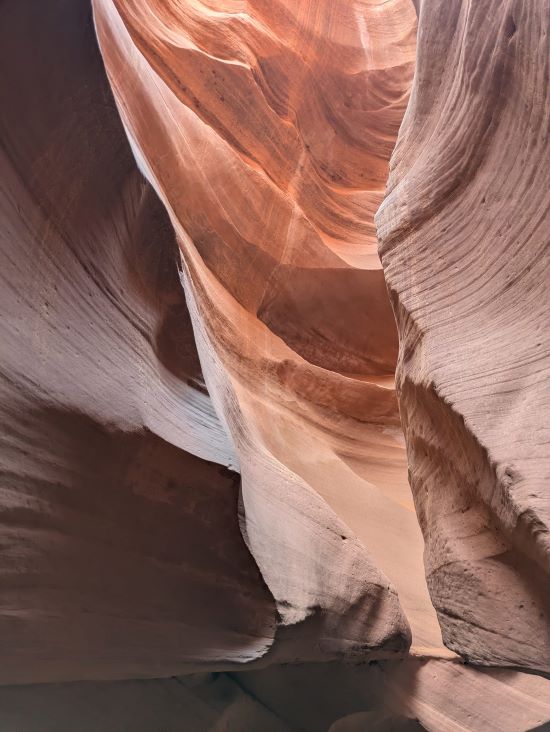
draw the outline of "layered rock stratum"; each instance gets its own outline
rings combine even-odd
[[[7,730],[355,730],[533,730],[550,722],[548,558],[548,436],[544,420],[548,397],[548,17],[548,2],[353,0],[93,0],[62,0],[23,3],[8,0],[0,7],[2,44],[1,345],[0,630],[4,662],[0,671],[0,727]]]
[[[550,105],[548,28],[549,2],[438,3],[427,0],[422,3],[423,34],[413,92],[393,158],[388,194],[377,217],[383,263],[401,337],[397,380],[413,495],[426,543],[426,575],[446,644],[471,661],[518,666],[550,671],[550,435],[547,416],[550,402],[550,275],[548,182]]]
[[[372,216],[383,195],[389,157],[404,109],[413,69],[415,13],[406,2],[379,7],[369,33],[380,39],[368,55],[357,8],[347,3],[298,8],[292,3],[275,10],[264,3],[233,8],[171,3],[95,3],[97,34],[121,117],[137,161],[169,212],[182,252],[182,277],[206,384],[236,450],[240,467],[243,535],[273,597],[285,639],[307,633],[308,647],[278,653],[301,660],[408,649],[411,634],[391,576],[396,550],[386,542],[370,542],[382,555],[374,554],[365,540],[370,531],[380,531],[398,501],[382,477],[392,455],[405,456],[399,443],[397,403],[391,385],[397,341],[376,248]],[[339,506],[352,491],[372,493],[372,516],[348,526]],[[410,590],[414,606],[430,605],[422,581]],[[410,532],[421,546],[417,525],[409,507]]]

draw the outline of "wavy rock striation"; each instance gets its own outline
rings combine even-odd
[[[144,2],[100,0],[94,3],[96,26],[108,74],[135,157],[169,211],[182,252],[183,278],[205,380],[214,404],[235,445],[242,474],[242,527],[247,543],[274,598],[283,627],[301,629],[311,640],[289,656],[310,659],[373,651],[403,651],[410,644],[410,631],[395,589],[402,581],[406,601],[428,619],[423,645],[441,645],[435,619],[420,577],[420,538],[406,491],[395,394],[391,386],[397,343],[374,237],[372,214],[382,198],[390,153],[404,109],[413,69],[415,14],[408,2],[372,3],[208,3],[157,1]],[[410,539],[418,584],[397,565],[395,548],[366,535],[383,532],[379,518],[400,504],[404,527],[398,544]],[[350,496],[362,492],[372,515],[347,525]],[[387,489],[386,475],[398,485]]]
[[[166,677],[140,682],[0,686],[1,729],[201,730],[343,732],[397,730],[527,732],[550,722],[550,681],[545,675],[466,665],[446,645],[475,662],[547,669],[547,581],[544,477],[545,323],[544,172],[548,79],[543,3],[419,2],[419,63],[407,112],[415,56],[416,15],[409,0],[94,0],[95,23],[121,122],[99,57],[88,0],[2,4],[2,120],[0,388],[0,631],[3,653],[0,683]],[[384,196],[389,160],[404,113],[387,194],[378,219],[391,305],[378,256],[373,217]],[[407,462],[394,381],[395,361],[414,500],[407,481]],[[523,139],[519,163],[503,154]]]
[[[550,670],[550,434],[547,417],[550,400],[550,279],[548,186],[550,101],[549,97],[548,2],[444,2],[424,0],[421,5],[418,65],[412,95],[392,161],[388,195],[377,217],[382,260],[398,323],[401,344],[397,380],[413,493],[426,544],[426,574],[446,645],[473,661]]]
[[[2,683],[164,675],[206,663],[241,662],[262,656],[273,642],[276,607],[242,539],[237,519],[238,481],[234,451],[206,393],[176,264],[177,249],[168,219],[154,192],[138,173],[115,110],[95,41],[91,13],[87,3],[68,0],[23,4],[15,1],[2,4],[2,155],[0,296],[2,308],[0,395],[1,422],[0,555],[0,633],[2,639]]]

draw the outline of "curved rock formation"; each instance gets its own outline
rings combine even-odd
[[[2,640],[1,683],[163,675],[206,663],[241,662],[262,656],[274,640],[276,607],[241,537],[237,517],[239,476],[222,465],[236,467],[234,452],[206,394],[178,272],[174,236],[160,202],[136,169],[113,103],[94,38],[91,11],[87,3],[70,0],[23,4],[16,0],[2,4],[2,157],[0,294],[2,306],[1,360],[0,633]]]
[[[176,678],[138,681],[0,687],[0,724],[2,729],[29,732],[62,732],[130,729],[134,732],[179,732],[183,729],[193,732],[257,732],[418,732],[424,729],[433,732],[547,732],[550,715],[550,681],[532,674],[518,674],[502,669],[480,669],[446,660],[410,659],[358,665],[336,662],[275,666],[259,671],[248,671],[235,674],[199,674]]]
[[[436,622],[420,576],[420,539],[405,487],[397,408],[391,383],[397,344],[381,269],[376,257],[372,215],[382,196],[390,153],[405,106],[413,68],[415,13],[407,0],[388,3],[279,3],[173,3],[168,0],[145,2],[94,2],[96,26],[109,77],[137,161],[169,210],[182,252],[183,278],[206,384],[237,449],[242,478],[243,534],[275,600],[283,627],[306,622],[317,641],[303,644],[297,657],[304,659],[374,650],[404,650],[409,642],[408,625],[391,584],[405,586],[405,602],[430,619],[421,645],[440,646]],[[405,578],[393,547],[368,535],[382,532],[380,518],[400,504],[402,545],[410,538],[418,582],[412,587],[413,573]],[[372,515],[346,525],[350,508],[338,509],[361,491]]]
[[[122,136],[92,39],[87,5],[59,1],[47,9],[4,4],[5,35],[2,138],[4,143],[3,256],[3,406],[8,432],[1,452],[4,475],[4,610],[0,620],[12,642],[6,650],[3,680],[9,682],[172,674],[200,664],[228,664],[262,658],[274,641],[277,617],[285,628],[267,661],[407,650],[410,632],[395,593],[382,571],[394,573],[421,647],[440,646],[437,624],[420,577],[420,536],[406,488],[404,454],[391,378],[397,343],[372,235],[372,212],[381,199],[390,149],[405,105],[412,64],[414,18],[400,3],[383,11],[394,24],[393,40],[369,59],[357,17],[344,38],[340,19],[316,50],[319,67],[288,84],[295,99],[303,88],[311,92],[300,110],[302,133],[266,105],[273,123],[303,147],[303,173],[284,183],[283,170],[261,173],[215,133],[213,148],[232,153],[216,163],[226,204],[256,188],[256,206],[271,211],[272,232],[267,237],[258,218],[234,220],[192,197],[213,195],[207,187],[189,184],[191,224],[205,228],[204,253],[213,241],[246,247],[237,225],[256,226],[247,236],[257,252],[251,262],[215,255],[229,267],[225,277],[214,277],[200,257],[185,262],[201,270],[188,286],[198,345],[222,426],[206,392],[178,276],[171,230],[151,188],[140,179]],[[348,84],[365,90],[358,110],[352,93],[325,110],[324,128],[347,175],[337,185],[320,148],[301,139],[320,135],[314,111]],[[264,584],[237,531],[237,477],[203,460],[240,467],[231,441],[237,442],[243,477],[243,531],[271,591]],[[292,28],[301,54],[314,29],[288,15],[279,19],[282,28]],[[334,126],[341,108],[354,115],[369,144]],[[328,49],[344,54],[340,77],[326,77]],[[365,313],[360,329],[368,331],[372,348],[351,327],[354,308]],[[311,191],[324,190],[327,210],[316,213]],[[357,497],[370,502],[367,522],[355,510]],[[399,555],[407,546],[414,561],[401,573]],[[283,168],[293,164],[286,141],[278,154]],[[393,513],[398,516],[390,545],[383,540]],[[294,334],[281,332],[298,317],[307,318]],[[255,100],[261,107],[267,91],[255,80]],[[353,531],[376,547],[374,560]],[[219,595],[218,576],[225,576],[227,601]],[[222,229],[225,240],[214,234],[207,212]],[[202,162],[189,156],[193,176]],[[334,340],[343,360],[336,370]],[[401,63],[385,70],[393,53]],[[338,333],[342,313],[349,332]],[[360,235],[372,241],[362,252]],[[207,285],[208,296],[194,293]]]
[[[0,8],[2,137],[0,320],[0,626],[3,684],[164,677],[157,680],[0,687],[1,730],[202,730],[331,732],[400,730],[526,732],[550,723],[550,679],[543,674],[469,666],[446,645],[473,662],[548,669],[544,403],[548,361],[543,358],[547,250],[540,232],[546,220],[544,166],[548,70],[543,2],[339,0],[94,0],[95,25],[123,127],[95,43],[89,0],[5,1]],[[377,218],[391,302],[377,255],[373,216],[383,197],[391,154],[404,113],[385,201]],[[416,39],[416,7],[420,12],[418,64],[410,103]],[[505,155],[518,136],[525,141],[518,163]],[[394,383],[395,362],[408,462]]]
[[[550,670],[550,435],[547,417],[550,400],[550,275],[548,186],[550,101],[548,37],[549,2],[470,2],[422,0],[420,21],[422,29],[414,87],[392,162],[388,193],[377,219],[382,259],[397,319],[401,345],[397,380],[415,502],[426,542],[426,569],[429,587],[447,645],[472,661]]]

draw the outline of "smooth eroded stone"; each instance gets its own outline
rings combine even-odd
[[[421,3],[418,63],[411,99],[393,156],[387,196],[377,216],[382,260],[398,324],[400,347],[397,382],[414,498],[426,544],[425,557],[428,584],[447,646],[474,662],[550,670],[550,424],[550,311],[549,190],[548,186],[550,105],[548,20],[550,9],[548,0],[504,3],[425,0]]]
[[[263,656],[273,642],[276,607],[240,534],[238,519],[239,481],[233,447],[213,408],[206,390],[178,272],[179,256],[172,229],[161,203],[137,170],[119,120],[97,48],[89,3],[70,0],[23,3],[13,0],[1,7],[2,123],[1,257],[0,388],[0,635],[2,639],[1,683],[171,675],[191,668],[249,661]]]
[[[296,660],[404,652],[412,638],[398,593],[412,610],[419,646],[438,647],[442,644],[421,571],[421,539],[407,491],[403,448],[392,381],[397,349],[395,326],[377,254],[373,215],[383,196],[389,157],[408,98],[414,62],[416,15],[408,0],[367,4],[349,0],[304,2],[173,2],[169,0],[98,0],[94,5],[96,28],[107,72],[136,160],[168,209],[182,253],[184,285],[205,380],[216,410],[235,444],[242,476],[242,532],[278,607],[282,629],[295,629],[294,647],[285,631],[285,647],[274,658]],[[396,544],[409,548],[411,558],[403,571],[394,546],[380,541],[384,517],[397,507]],[[362,492],[366,510],[358,513],[351,498]],[[394,480],[388,489],[384,475]]]

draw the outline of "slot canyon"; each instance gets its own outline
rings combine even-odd
[[[0,732],[543,732],[550,723],[550,0],[5,0],[0,5],[1,64],[0,321]]]

